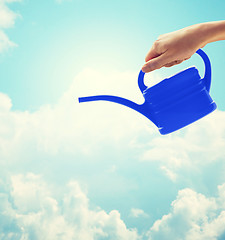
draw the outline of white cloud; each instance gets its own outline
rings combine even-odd
[[[15,20],[17,16],[17,14],[9,9],[7,5],[7,3],[13,2],[11,1],[7,1],[1,0],[0,3],[0,28],[9,28],[13,26],[14,26]],[[19,2],[17,1],[12,1],[15,2]]]
[[[223,239],[219,237],[224,236],[225,232],[225,210],[224,205],[225,197],[225,184],[218,186],[219,192],[218,197],[207,197],[190,189],[186,189],[180,190],[176,199],[171,205],[172,207],[171,212],[155,222],[148,233],[149,239],[153,240],[172,239],[176,240],[180,239],[189,240],[212,240]]]
[[[89,200],[76,181],[71,181],[64,191],[64,196],[61,196],[57,199],[41,177],[32,173],[23,175],[12,176],[11,183],[7,188],[10,192],[0,194],[1,203],[0,208],[0,235],[1,239],[46,239],[53,240],[60,239],[60,240],[67,239],[88,240],[97,239],[128,240],[134,240],[138,239],[138,235],[135,229],[127,229],[123,221],[121,220],[119,212],[115,210],[107,213],[99,208],[90,209],[89,204]]]
[[[135,218],[144,217],[148,217],[148,214],[145,213],[144,210],[137,208],[131,208],[130,215],[130,216]]]
[[[10,111],[11,107],[12,107],[12,103],[11,100],[6,94],[0,93],[0,112]]]
[[[1,0],[0,3],[0,53],[10,47],[12,47],[16,46],[16,44],[12,42],[4,32],[3,29],[10,28],[14,26],[15,20],[18,16],[19,15],[12,11],[11,11],[7,5],[7,3],[14,2],[20,2],[20,0]]]
[[[10,47],[12,47],[16,46],[16,44],[9,40],[9,39],[6,34],[2,31],[0,29],[0,52],[2,52]]]
[[[145,151],[142,157],[142,161],[155,161],[160,162],[161,168],[170,179],[174,181],[179,179],[183,175],[184,171],[195,172],[213,163],[220,162],[223,166],[223,159],[225,159],[225,113],[217,110],[204,118],[190,125],[184,129],[166,136],[160,137],[162,136],[155,137],[148,145],[149,150]]]
[[[174,182],[175,182],[177,178],[177,174],[176,174],[165,166],[161,166],[161,171],[162,169],[165,173],[167,177],[168,175],[168,178],[172,180]]]

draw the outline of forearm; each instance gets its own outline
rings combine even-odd
[[[223,20],[224,21],[219,21],[202,23],[197,25],[197,35],[201,38],[202,44],[201,48],[202,47],[209,43],[221,40],[225,40],[225,21]]]

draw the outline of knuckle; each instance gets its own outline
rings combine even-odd
[[[153,47],[154,51],[160,54],[165,52],[167,48],[167,45],[165,41],[159,39],[157,40],[153,43]]]
[[[161,40],[156,40],[153,44],[153,48],[154,50],[158,50],[159,49],[161,44],[160,41]]]

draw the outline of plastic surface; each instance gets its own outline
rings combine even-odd
[[[113,102],[124,105],[142,114],[154,123],[158,128],[161,134],[168,134],[190,124],[203,117],[216,109],[216,105],[213,101],[209,94],[211,82],[211,65],[208,57],[200,48],[196,53],[200,55],[204,61],[205,65],[205,74],[202,80],[199,75],[198,70],[194,67],[189,68],[169,78],[165,79],[159,83],[149,88],[144,83],[144,74],[141,70],[138,77],[138,85],[146,101],[141,105],[135,103],[129,100],[116,96],[102,95],[79,98],[79,102],[85,102],[103,100]]]

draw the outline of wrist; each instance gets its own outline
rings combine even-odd
[[[188,47],[190,51],[196,51],[200,48],[202,48],[208,43],[210,35],[205,34],[207,33],[206,28],[207,30],[207,26],[201,23],[199,24],[192,25],[183,29],[184,31],[184,36],[186,40],[187,44]]]
[[[202,43],[203,47],[207,44],[213,42],[221,40],[225,40],[225,21],[216,21],[214,22],[209,22],[198,24],[198,31],[201,36],[202,40]]]

